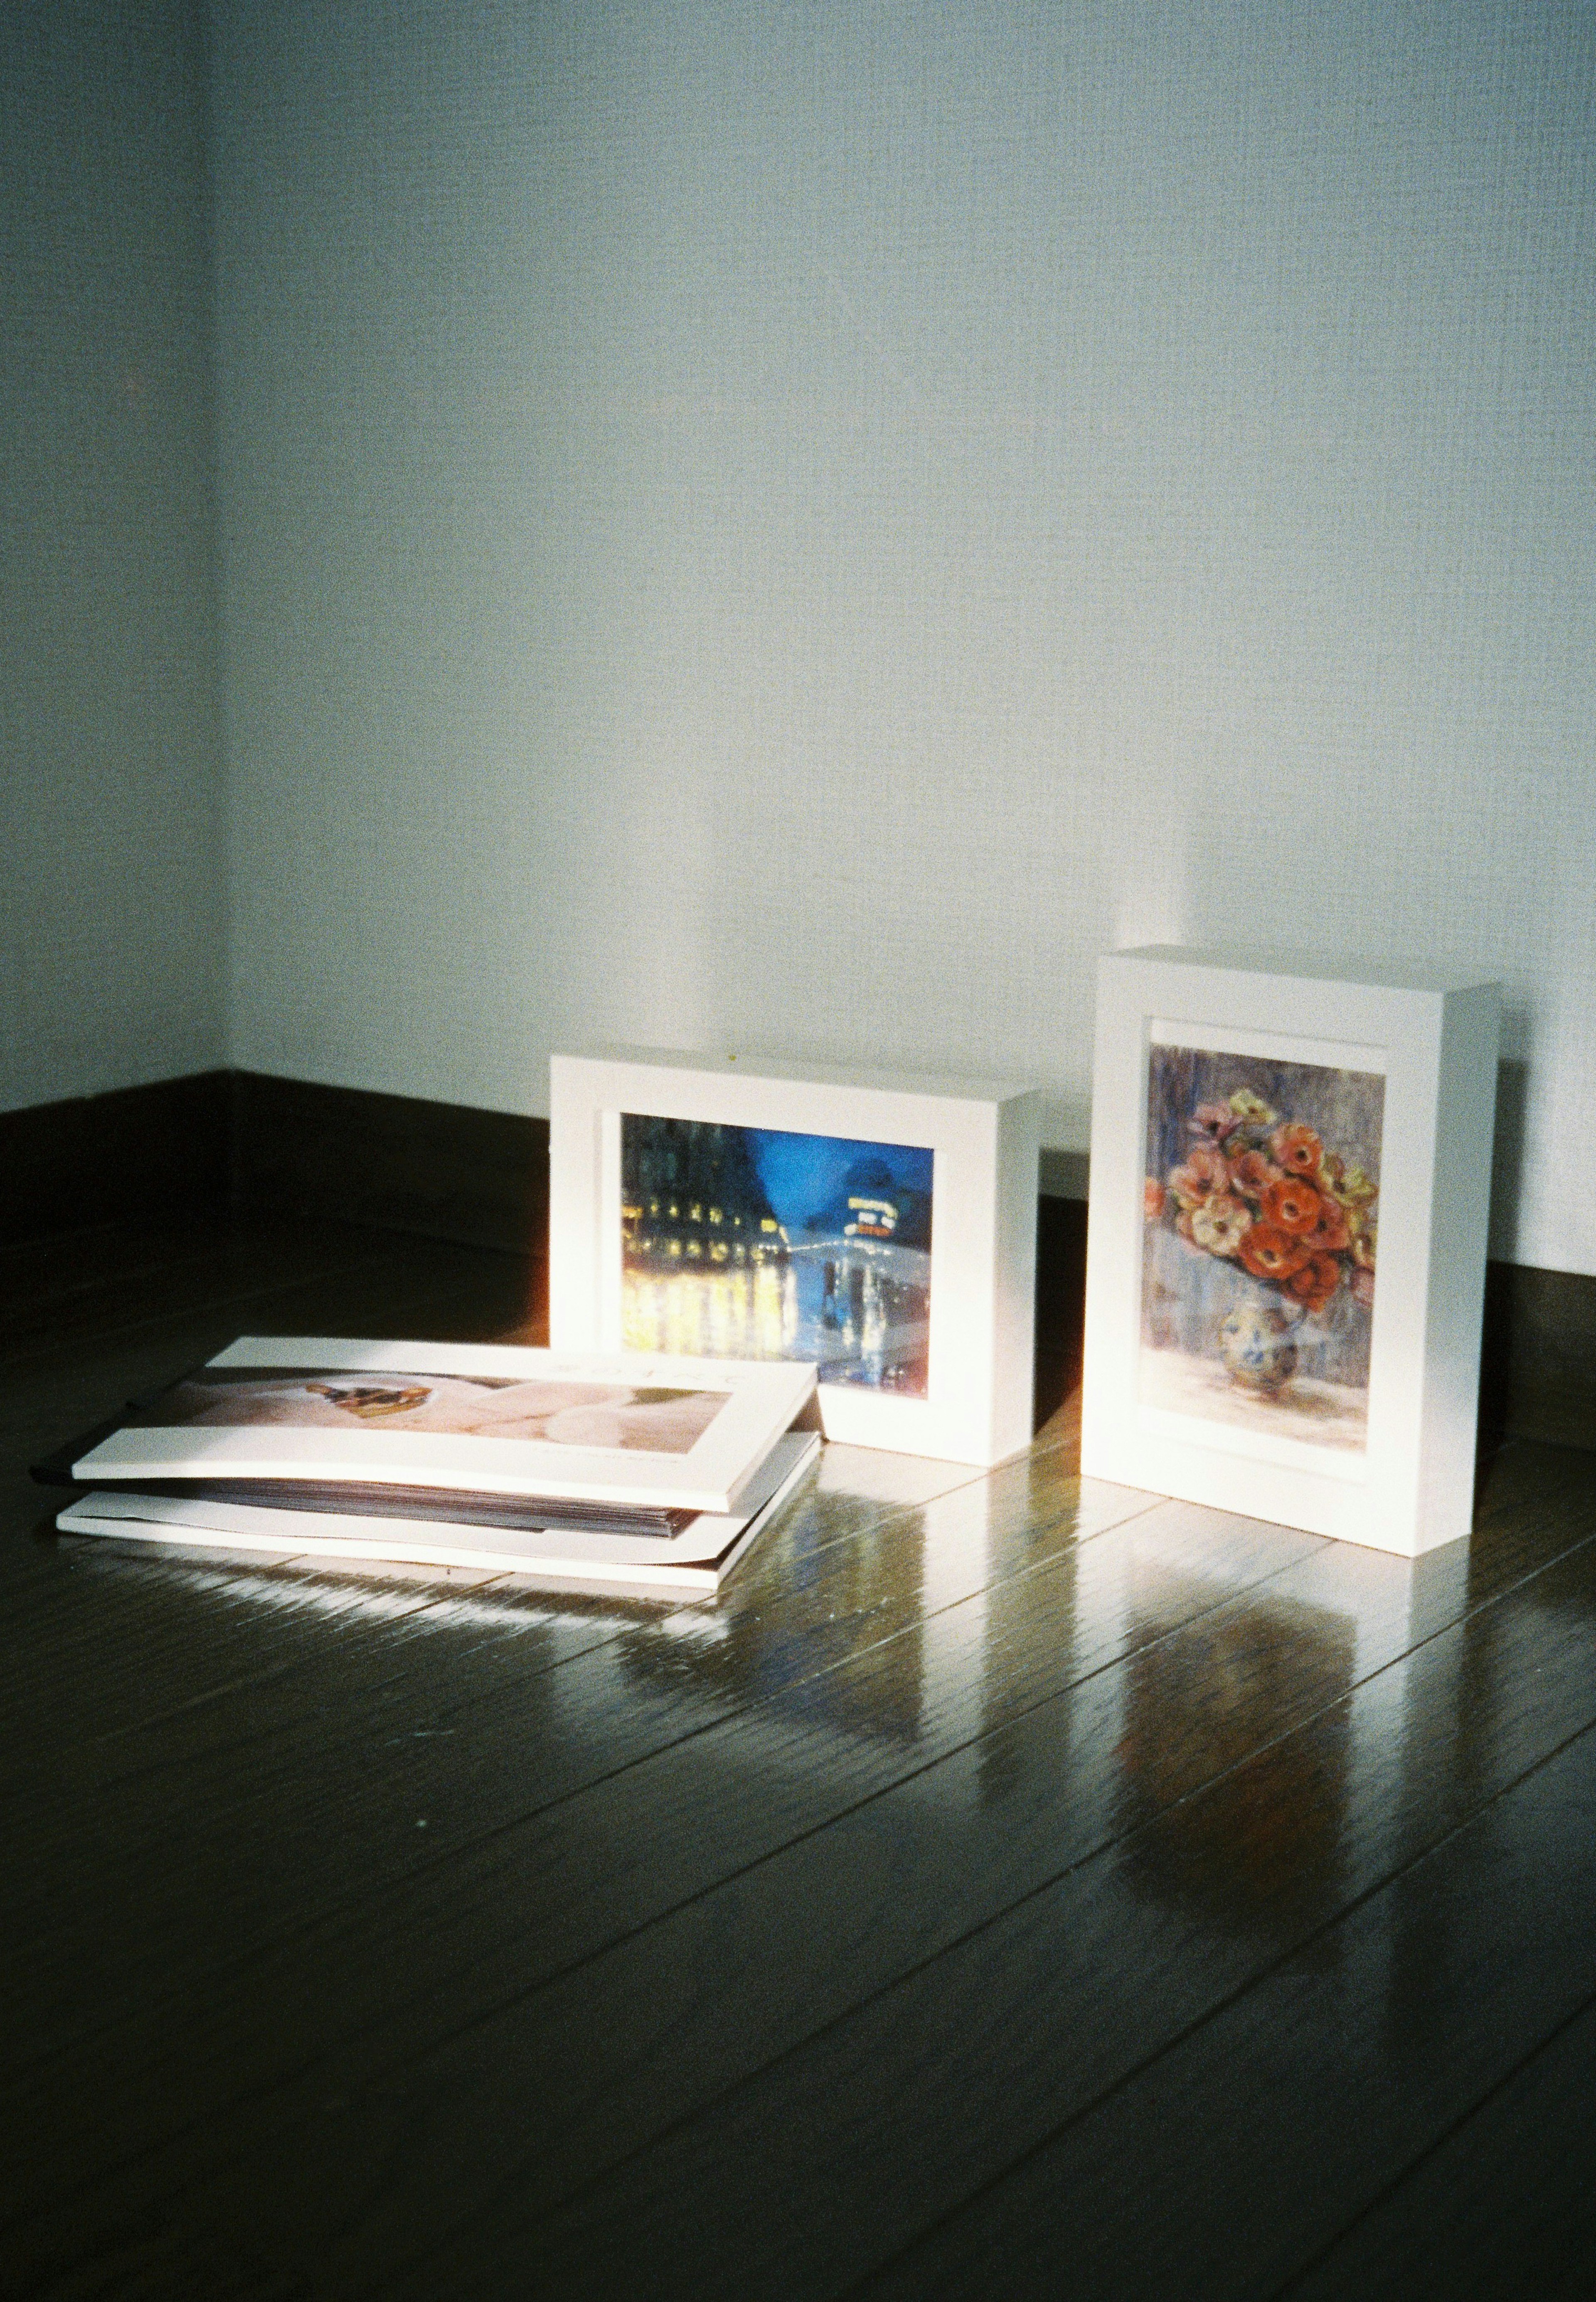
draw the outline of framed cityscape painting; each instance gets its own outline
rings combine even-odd
[[[1097,1474],[1411,1555],[1466,1533],[1471,1525],[1477,1382],[1498,1036],[1498,987],[1392,978],[1351,982],[1218,954],[1162,948],[1114,954],[1100,962],[1091,1172],[1082,1468]]]
[[[565,1348],[600,1348],[732,1359],[794,1358],[817,1365],[827,1436],[984,1465],[1014,1451],[1030,1439],[1034,1270],[1039,1096],[1000,1084],[908,1079],[627,1050],[551,1059],[550,1330]]]

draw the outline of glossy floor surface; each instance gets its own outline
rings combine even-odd
[[[491,1254],[351,1228],[106,1232],[3,1257],[4,2130],[0,2292],[56,2297],[879,2296],[1508,2296],[1596,2289],[1596,1456],[1509,1442],[1483,1470],[1475,1538],[1414,1568],[1390,1558],[1078,1478],[1068,1401],[1029,1454],[990,1474],[836,1448],[712,1609],[562,1601],[481,1577],[443,1583],[137,1553],[56,1538],[27,1460],[242,1331],[534,1337],[535,1273]]]

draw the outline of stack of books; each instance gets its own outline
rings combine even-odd
[[[57,1516],[62,1532],[136,1542],[515,1574],[561,1590],[685,1598],[712,1597],[796,1486],[819,1449],[813,1365],[321,1338],[248,1337],[35,1467],[39,1480],[89,1489]]]

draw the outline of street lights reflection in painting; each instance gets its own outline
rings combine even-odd
[[[625,1348],[716,1357],[814,1360],[822,1383],[856,1385],[923,1400],[928,1388],[934,1152],[925,1147],[625,1113],[621,1113],[622,1336]]]

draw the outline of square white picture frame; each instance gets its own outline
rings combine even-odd
[[[987,1466],[1026,1446],[1032,1436],[1035,1263],[1041,1094],[1024,1086],[621,1047],[551,1057],[550,1302],[553,1348],[613,1350],[622,1348],[621,1117],[623,1113],[928,1149],[933,1155],[927,1389],[920,1398],[844,1382],[820,1383],[821,1427],[828,1439]]]
[[[1354,981],[1237,954],[1157,946],[1106,955],[1099,963],[1088,1222],[1082,1445],[1083,1473],[1411,1557],[1465,1535],[1472,1526],[1481,1327],[1499,1025],[1499,985],[1386,974]],[[1149,1406],[1141,1380],[1149,1061],[1154,1045],[1378,1074],[1384,1080],[1378,1209],[1378,1270],[1370,1335],[1365,1437],[1354,1449],[1272,1441],[1265,1431]]]

